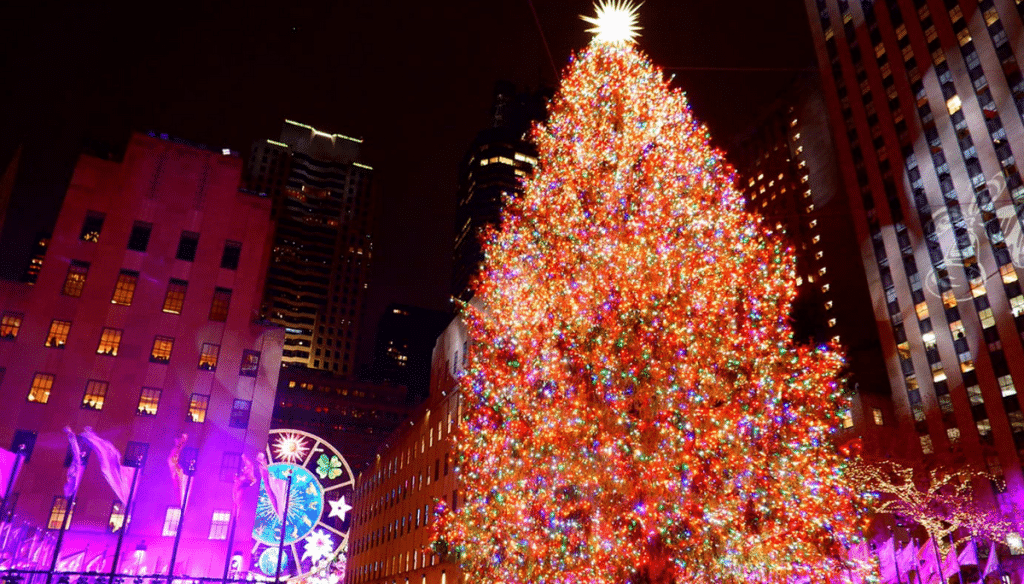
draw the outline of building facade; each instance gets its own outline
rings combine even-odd
[[[461,397],[456,387],[456,378],[464,367],[469,340],[463,321],[457,317],[437,339],[432,359],[430,398],[411,415],[408,422],[391,435],[372,464],[357,476],[353,509],[354,519],[350,542],[346,584],[379,583],[460,584],[464,581],[462,573],[454,559],[437,553],[433,546],[432,526],[437,516],[437,502],[455,510],[465,499],[458,478],[456,463],[455,434],[463,416]]]
[[[1018,391],[1024,386],[1024,296],[1019,279],[1024,258],[1021,238],[1024,215],[1024,185],[1014,156],[1024,153],[1024,84],[1017,55],[1023,56],[1021,5],[1007,0],[805,0],[837,146],[837,153],[870,290],[897,417],[912,432],[901,446],[915,459],[979,466],[999,478],[981,493],[1018,521],[1024,504],[1024,416]]]
[[[407,401],[407,389],[400,385],[359,381],[340,377],[325,372],[300,368],[282,368],[278,382],[277,399],[273,412],[272,429],[297,429],[314,434],[336,447],[345,458],[353,472],[357,473],[369,466],[388,437],[408,418],[410,411]]]
[[[279,140],[264,140],[253,145],[247,169],[248,189],[265,194],[273,201],[275,229],[262,309],[263,317],[286,328],[283,366],[296,366],[324,370],[346,377],[354,376],[359,332],[369,280],[372,251],[372,227],[375,213],[372,192],[372,168],[362,162],[361,139],[323,132],[305,124],[286,119]]]
[[[849,201],[840,178],[828,112],[818,75],[801,75],[766,108],[756,124],[729,149],[730,158],[737,167],[738,187],[747,195],[748,209],[762,217],[765,227],[783,233],[797,262],[797,294],[791,316],[797,342],[812,344],[834,343],[844,352],[847,363],[845,379],[851,406],[837,440],[844,442],[859,436],[868,452],[880,452],[889,446],[896,421],[892,406],[890,386],[876,327],[863,325],[875,319],[863,266],[859,260],[859,244],[848,209]]]
[[[271,224],[271,200],[240,192],[242,161],[228,151],[210,151],[167,138],[134,134],[122,162],[83,156],[78,162],[35,285],[0,282],[0,389],[9,399],[0,414],[0,444],[15,450],[23,443],[31,449],[6,507],[15,524],[56,532],[67,513],[72,513],[61,556],[79,558],[78,567],[109,571],[120,531],[126,530],[119,570],[166,573],[179,524],[182,538],[175,573],[221,577],[229,554],[248,555],[258,488],[245,491],[239,511],[233,511],[233,485],[244,455],[251,459],[266,446],[283,343],[283,330],[257,323]],[[63,489],[70,450],[63,428],[79,433],[90,426],[139,470],[126,528],[126,507],[104,480],[97,452],[90,453],[76,501],[70,510]],[[178,437],[187,434],[181,460],[195,460],[191,494],[184,512],[167,460]]]
[[[532,123],[545,118],[546,92],[519,93],[513,84],[501,81],[495,86],[491,125],[477,135],[460,167],[456,212],[454,252],[451,292],[453,298],[466,302],[472,297],[472,283],[483,262],[483,256],[480,237],[486,225],[499,225],[501,208],[505,199],[522,193],[522,181],[531,175],[537,163],[536,148],[531,144],[529,134]]]
[[[417,403],[428,397],[430,383],[432,356],[437,338],[452,318],[448,313],[409,305],[393,304],[387,307],[379,320],[370,367],[365,373],[366,378],[373,381],[397,384],[408,388],[410,403]]]

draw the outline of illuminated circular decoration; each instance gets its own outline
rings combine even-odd
[[[266,452],[269,476],[287,481],[289,474],[293,476],[289,496],[282,565],[282,578],[293,579],[330,572],[344,577],[344,558],[335,558],[346,549],[351,521],[350,515],[354,482],[354,476],[348,463],[335,447],[314,434],[294,429],[275,429],[270,431]],[[282,522],[274,510],[265,484],[261,481],[254,525],[252,555],[257,573],[269,578],[275,577]]]

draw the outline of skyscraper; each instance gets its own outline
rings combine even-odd
[[[747,194],[748,208],[763,217],[765,227],[783,233],[796,259],[797,294],[792,313],[794,334],[800,343],[836,343],[845,354],[848,365],[845,388],[852,398],[852,407],[844,417],[844,431],[836,437],[842,441],[854,434],[864,437],[867,450],[874,451],[888,445],[884,438],[895,423],[888,380],[875,326],[864,326],[875,320],[863,267],[859,261],[849,261],[859,255],[859,245],[848,209],[848,199],[841,183],[828,114],[818,75],[802,74],[767,107],[754,125],[729,149],[730,158],[737,167],[740,188]]]
[[[903,447],[910,456],[975,464],[1004,480],[993,483],[1000,508],[1009,513],[1023,490],[1024,422],[1018,387],[1024,387],[1024,295],[1018,278],[1024,257],[1021,240],[1024,211],[1024,185],[1014,156],[1024,153],[1024,83],[1018,63],[1024,5],[1004,0],[860,0],[805,0],[837,144],[837,152],[871,293],[897,416],[911,432]]]
[[[536,151],[528,139],[532,122],[543,119],[546,105],[546,92],[521,93],[509,82],[498,82],[495,87],[491,126],[477,135],[460,167],[460,179],[456,210],[456,226],[451,293],[457,300],[466,301],[472,296],[471,283],[483,260],[480,237],[485,226],[498,224],[504,200],[521,192],[521,180],[531,175],[537,162]]]
[[[373,202],[371,181],[373,169],[361,161],[361,139],[323,132],[305,124],[286,119],[279,140],[267,140],[254,144],[247,169],[249,189],[271,196],[276,223],[262,311],[264,317],[285,327],[284,366],[299,366],[328,371],[344,376],[354,375],[360,321],[364,310],[372,249]]]
[[[408,389],[410,404],[427,398],[430,383],[431,356],[437,337],[451,320],[451,316],[447,313],[409,305],[393,304],[387,307],[378,324],[371,365],[364,375],[368,380],[402,385]]]

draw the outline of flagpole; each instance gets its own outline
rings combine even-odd
[[[227,580],[230,567],[233,550],[233,539],[234,539],[237,522],[237,513],[233,511],[229,531],[227,553],[225,561],[223,576],[222,580],[225,581]]]
[[[959,563],[959,557],[956,548],[955,543],[952,537],[952,532],[948,536],[951,546],[951,551],[952,551],[957,568],[957,573],[959,584],[964,584],[961,572],[961,567]]]
[[[8,516],[10,511],[9,507],[9,499],[13,489],[15,479],[19,471],[20,466],[24,456],[25,444],[21,443],[16,454],[16,460],[6,486],[3,501],[3,516],[2,521],[8,522],[9,520]]]
[[[137,459],[129,492],[128,499],[125,504],[125,517],[120,531],[115,549],[109,580],[112,584],[117,571],[118,563],[123,543],[124,536],[130,524],[131,513],[134,493],[141,464],[141,457]]]
[[[177,553],[179,545],[185,513],[190,492],[190,488],[193,477],[195,464],[194,458],[189,461],[189,471],[181,506],[179,517],[168,570],[167,580],[169,584],[173,581],[173,575]]]
[[[943,570],[943,564],[942,559],[940,555],[940,551],[937,545],[937,539],[932,536],[933,549],[935,553],[937,560],[937,566],[940,576],[940,580],[945,581],[945,578]]]
[[[294,472],[289,469],[285,505],[282,514],[282,523],[278,557],[275,578],[275,584],[280,584],[280,577],[282,569],[281,562],[282,562],[286,533],[288,508],[290,503],[290,493]],[[273,497],[273,492],[269,494]],[[268,487],[269,490],[269,482]]]
[[[71,518],[75,506],[77,501],[77,488],[68,502],[67,509],[62,521],[55,544],[52,558],[46,580],[46,584],[50,584],[56,567],[63,539]]]

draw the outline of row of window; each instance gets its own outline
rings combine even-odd
[[[132,304],[139,277],[138,271],[122,269],[115,284],[111,300],[112,304],[127,306]],[[81,297],[90,267],[89,262],[72,259],[62,289],[62,294],[71,297]],[[171,314],[181,314],[188,286],[188,281],[170,278],[162,307],[163,312]],[[208,318],[212,321],[223,322],[227,320],[232,293],[231,289],[215,287]]]
[[[99,241],[105,219],[105,214],[97,211],[87,211],[79,236],[82,241],[95,243]],[[147,251],[153,227],[152,223],[140,221],[135,221],[127,243],[127,249],[134,251],[143,252]],[[182,231],[176,252],[176,259],[192,262],[195,258],[199,241],[199,234],[191,231]],[[222,268],[234,270],[239,266],[241,247],[241,242],[227,240],[222,255],[221,264]]]
[[[80,406],[81,408],[99,411],[104,408],[110,382],[92,379],[87,381]],[[49,373],[36,373],[33,378],[26,401],[42,404],[48,403],[52,392],[55,376]],[[158,413],[162,391],[160,388],[142,387],[140,393],[136,413],[142,416],[154,416]],[[205,422],[210,396],[206,394],[192,393],[187,417],[190,422],[201,423]],[[247,428],[252,404],[250,400],[235,399],[229,421],[229,426],[236,428]]]
[[[67,498],[59,495],[54,497],[46,527],[51,530],[59,530],[67,520],[68,528],[73,518],[73,510],[70,517],[69,515]],[[208,539],[213,540],[226,540],[230,524],[231,515],[229,510],[213,510]],[[161,535],[165,537],[175,537],[180,523],[181,511],[180,507],[167,507]],[[113,533],[119,532],[124,523],[125,515],[123,505],[118,499],[112,503],[108,523],[108,532]]]

